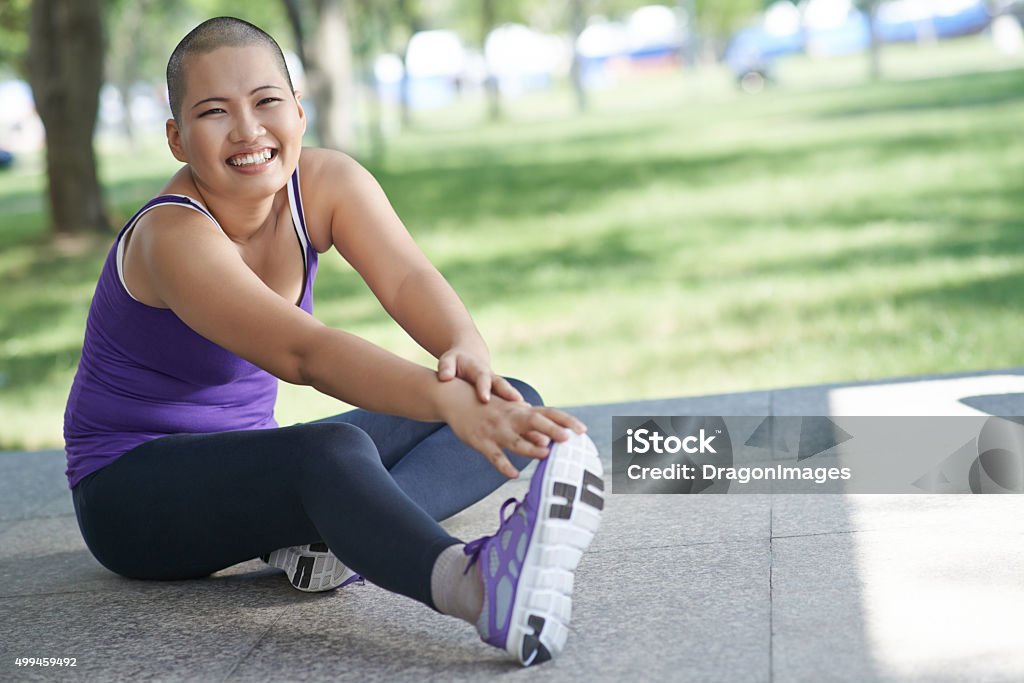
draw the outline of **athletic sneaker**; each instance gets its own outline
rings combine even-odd
[[[501,524],[496,534],[472,541],[465,546],[465,553],[470,556],[466,572],[478,561],[484,584],[484,606],[476,627],[483,641],[510,652],[524,667],[550,660],[561,651],[567,639],[575,568],[598,528],[604,503],[603,469],[593,442],[585,435],[574,434],[567,442],[554,442],[548,456],[539,462],[528,491],[521,502],[511,497],[501,508]],[[506,518],[506,511],[513,502],[516,506]]]
[[[318,543],[284,548],[276,550],[267,555],[260,556],[262,560],[271,566],[283,569],[294,587],[300,591],[309,592],[329,591],[363,579],[339,561],[324,543]]]

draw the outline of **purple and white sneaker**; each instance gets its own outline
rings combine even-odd
[[[554,443],[548,456],[539,462],[528,491],[521,502],[511,497],[501,508],[501,524],[496,534],[472,541],[465,546],[465,553],[471,557],[466,572],[478,562],[484,585],[484,606],[476,627],[483,641],[510,652],[524,666],[541,663],[557,655],[565,645],[571,613],[574,570],[598,528],[604,503],[603,469],[595,446],[588,436],[574,433],[568,441]],[[506,518],[506,510],[513,503],[517,504]]]
[[[263,561],[271,566],[284,570],[293,587],[304,592],[319,592],[332,590],[363,579],[339,561],[325,543],[312,544],[282,548],[260,557]]]

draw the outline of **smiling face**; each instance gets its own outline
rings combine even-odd
[[[168,142],[174,157],[189,165],[195,183],[203,192],[241,199],[266,198],[284,187],[298,163],[306,121],[304,112],[271,50],[261,44],[243,47],[223,47],[205,53],[187,56],[185,64],[186,79],[179,120],[169,119],[166,123]]]

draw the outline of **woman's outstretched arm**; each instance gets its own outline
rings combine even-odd
[[[302,172],[304,195],[329,207],[329,219],[311,223],[314,245],[322,251],[333,245],[359,273],[392,318],[415,340],[438,360],[437,377],[443,381],[459,377],[474,385],[480,399],[486,402],[492,393],[509,400],[522,400],[521,396],[505,379],[493,372],[489,350],[462,301],[450,285],[418,247],[392,207],[381,187],[368,171],[347,155],[330,150],[306,149],[303,153]]]

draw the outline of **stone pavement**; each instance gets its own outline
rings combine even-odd
[[[106,571],[88,553],[79,535],[64,478],[61,452],[0,453],[0,680],[179,681],[479,681],[511,675],[511,680],[666,681],[1023,681],[1024,671],[1024,496],[857,495],[608,496],[602,529],[578,568],[572,634],[562,657],[537,668],[521,670],[499,652],[479,642],[472,628],[368,584],[312,596],[292,590],[280,573],[253,560],[201,581],[147,582],[122,579]],[[610,473],[611,415],[1024,415],[1024,368],[1006,371],[587,407],[574,411],[588,423]],[[500,501],[523,492],[527,482],[518,480],[445,524],[456,535],[469,538],[493,531]],[[76,668],[18,668],[15,657],[76,657]]]

